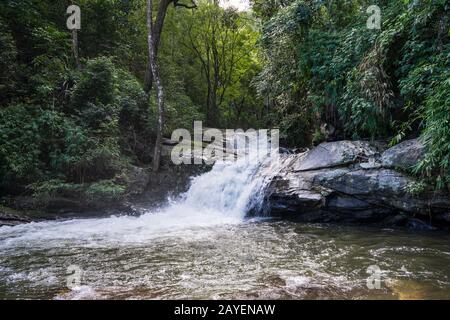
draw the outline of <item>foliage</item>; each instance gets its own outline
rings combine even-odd
[[[166,126],[163,130],[168,137],[175,128],[190,128],[195,120],[203,120],[214,126],[233,128],[280,128],[283,145],[291,146],[309,146],[327,139],[390,139],[396,143],[406,138],[420,136],[427,146],[427,156],[416,167],[414,172],[441,189],[449,185],[449,114],[449,6],[446,0],[378,0],[382,15],[382,30],[370,30],[366,27],[368,0],[282,0],[253,1],[253,11],[244,13],[222,8],[214,1],[199,0],[197,10],[169,7],[158,52],[158,60],[167,97]],[[147,95],[143,88],[147,65],[147,49],[145,0],[77,0],[82,11],[82,28],[78,33],[82,70],[76,68],[72,50],[72,35],[66,28],[66,9],[71,1],[2,0],[0,6],[0,194],[30,192],[36,194],[56,195],[69,193],[120,198],[124,191],[113,180],[131,164],[145,166],[151,163],[156,124],[154,91]],[[320,129],[325,123],[337,128],[332,136],[325,136]]]
[[[28,183],[40,179],[49,171],[55,169],[57,160],[63,151],[63,142],[68,125],[67,121],[62,115],[57,112],[46,110],[42,110],[39,106],[20,105],[14,105],[0,111],[0,135],[1,139],[0,150],[0,184],[19,182]]]
[[[86,193],[88,200],[92,201],[96,199],[113,200],[120,200],[124,195],[125,191],[125,187],[117,184],[110,180],[104,180],[91,184],[86,191]]]
[[[244,118],[249,119],[248,113],[254,113],[261,108],[261,101],[255,96],[245,97],[245,91],[251,90],[251,82],[244,78],[253,70],[258,67],[257,54],[255,46],[258,35],[256,27],[245,14],[240,14],[232,9],[223,10],[216,2],[201,0],[197,10],[185,13],[183,20],[184,39],[179,44],[187,48],[189,53],[199,65],[202,79],[206,89],[200,102],[204,105],[203,111],[207,125],[224,127],[231,122],[243,122]],[[247,125],[255,124],[256,121]]]
[[[53,179],[40,182],[34,183],[28,186],[33,191],[33,195],[37,198],[50,199],[59,196],[63,196],[75,198],[76,196],[80,196],[83,187],[79,184],[74,184],[65,182],[59,179]]]
[[[16,75],[18,71],[17,58],[17,49],[14,40],[10,31],[0,18],[0,107],[5,104],[8,100],[13,94],[13,91],[16,85]]]
[[[449,161],[448,116],[450,109],[448,105],[449,51],[449,37],[448,2],[443,0],[431,1],[378,1],[382,15],[382,30],[368,30],[365,23],[369,16],[365,11],[372,3],[360,0],[342,1],[297,0],[261,2],[254,0],[254,10],[263,22],[260,44],[265,65],[257,80],[258,95],[270,101],[270,119],[277,119],[287,143],[292,145],[305,144],[321,140],[319,127],[326,122],[337,128],[334,139],[386,139],[393,137],[392,141],[397,143],[408,137],[421,136],[428,149],[427,157],[414,170],[428,181],[435,181],[440,189],[448,183]],[[312,138],[299,139],[299,135]]]
[[[447,78],[436,84],[432,94],[426,98],[425,104],[420,107],[419,111],[422,115],[424,123],[424,129],[422,134],[422,138],[429,151],[427,153],[424,159],[416,166],[415,171],[420,173],[428,179],[435,180],[437,188],[443,188],[450,185],[450,94],[450,74],[447,72]]]

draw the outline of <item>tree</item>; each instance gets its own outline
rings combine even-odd
[[[159,171],[162,143],[162,137],[164,125],[164,90],[159,73],[159,68],[156,55],[155,38],[153,19],[152,15],[153,11],[153,0],[147,0],[147,16],[148,46],[149,60],[151,72],[153,77],[156,84],[158,111],[157,131],[157,135],[155,145],[154,157],[153,162],[153,171],[155,172]]]
[[[171,3],[173,3],[175,7],[181,7],[185,8],[192,9],[197,7],[196,3],[192,0],[190,4],[179,3],[179,0],[160,0],[158,7],[156,18],[153,29],[154,47],[155,58],[157,58],[158,53],[160,44],[161,36],[163,29],[164,23],[167,13],[168,8]],[[150,60],[149,58],[147,70],[145,78],[145,90],[147,93],[151,91],[153,82],[153,75],[151,71]]]
[[[215,126],[219,125],[219,119],[220,109],[224,104],[229,90],[232,85],[239,82],[241,77],[244,72],[238,68],[245,64],[244,59],[251,59],[252,48],[256,41],[250,26],[245,21],[245,17],[240,15],[233,9],[224,10],[219,6],[218,1],[204,1],[197,11],[192,13],[186,24],[187,40],[183,46],[190,48],[200,62],[207,87],[205,106],[206,117],[208,125]],[[237,73],[242,73],[238,77]]]

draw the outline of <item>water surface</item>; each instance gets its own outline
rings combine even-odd
[[[53,299],[363,299],[372,298],[405,299],[450,298],[450,235],[435,233],[424,234],[399,231],[323,225],[309,225],[261,219],[248,220],[244,217],[249,211],[262,213],[266,187],[274,176],[280,173],[290,156],[280,159],[273,153],[262,159],[255,148],[249,150],[246,157],[231,163],[216,163],[211,171],[193,179],[190,190],[178,200],[157,211],[151,210],[138,217],[127,216],[34,223],[11,227],[0,227],[0,298]],[[379,270],[380,288],[368,289],[368,268],[375,270]]]
[[[121,217],[104,219],[75,220],[64,222],[49,222],[16,227],[0,227],[0,298],[63,299],[382,299],[450,299],[450,235],[435,233],[421,234],[403,231],[324,225],[308,225],[278,221],[250,220],[242,222],[230,221],[190,227],[140,234],[134,223],[142,218]],[[367,268],[376,264],[381,270],[381,288],[370,290],[367,286]],[[71,290],[66,287],[71,264],[83,269],[80,286]],[[76,229],[99,225],[110,228],[102,233]],[[114,232],[114,225],[129,228],[132,233],[124,234]]]

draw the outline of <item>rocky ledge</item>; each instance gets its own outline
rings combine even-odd
[[[417,140],[409,140],[387,150],[383,145],[361,141],[341,141],[324,143],[307,152],[283,157],[283,169],[273,180],[269,188],[268,205],[271,215],[309,222],[323,222],[376,223],[392,226],[404,226],[416,229],[431,229],[437,226],[446,228],[450,228],[450,195],[448,190],[438,192],[431,190],[423,191],[417,196],[411,191],[418,180],[406,172],[423,157],[426,148]]]

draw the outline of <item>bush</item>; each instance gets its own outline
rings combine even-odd
[[[60,179],[52,179],[46,181],[34,183],[28,186],[32,191],[34,197],[42,199],[50,199],[59,196],[71,198],[75,198],[80,197],[81,193],[83,189],[83,185],[68,183]]]
[[[17,49],[13,38],[9,29],[8,29],[0,18],[0,107],[6,104],[13,94],[16,86],[17,74],[18,70],[17,55]]]
[[[122,199],[125,193],[126,188],[124,186],[116,184],[111,180],[104,180],[92,184],[86,189],[86,194],[88,201],[105,200],[109,200],[114,201]]]
[[[43,178],[56,169],[59,157],[63,154],[65,146],[65,139],[66,131],[70,124],[60,113],[54,111],[44,110],[38,106],[15,105],[6,108],[0,111],[0,184],[29,183]]]
[[[113,103],[117,88],[117,84],[116,71],[112,62],[109,58],[101,57],[88,61],[86,67],[82,72],[80,78],[77,82],[72,97],[72,103],[73,107],[76,112],[81,112],[86,109],[89,103],[92,105],[107,105]]]
[[[427,152],[425,158],[416,166],[415,171],[421,174],[426,179],[436,182],[436,188],[440,189],[450,186],[450,94],[450,78],[445,79],[434,88],[433,93],[426,100],[425,104],[421,107],[419,111],[422,116],[425,126],[421,137],[427,147]]]

